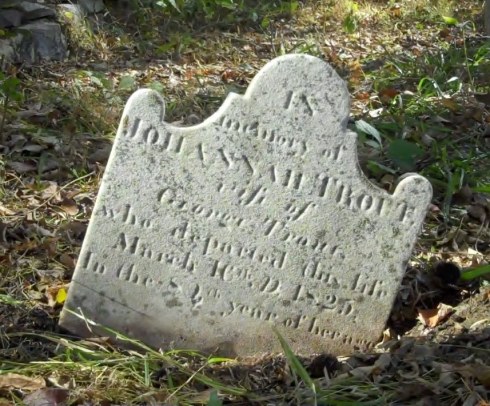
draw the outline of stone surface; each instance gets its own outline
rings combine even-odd
[[[0,9],[0,28],[19,27],[17,26],[21,25],[22,19],[22,15],[20,11],[13,9]]]
[[[22,34],[23,38],[21,44],[17,47],[16,56],[16,62],[36,63],[40,60],[62,60],[66,55],[67,50],[66,41],[64,37],[60,26],[58,23],[46,20],[38,20],[17,28],[18,32]]]
[[[73,25],[79,25],[83,23],[86,16],[86,11],[78,4],[59,4],[57,7],[58,12],[67,17],[67,22]],[[79,28],[80,29],[84,28],[81,25]]]
[[[66,42],[59,24],[55,21],[56,15],[54,4],[44,5],[42,1],[33,1],[5,0],[0,2],[0,28],[8,28],[7,33],[0,40],[0,56],[4,63],[23,63],[32,64],[44,60],[59,60],[64,59],[67,53]]]
[[[392,195],[371,184],[360,171],[357,160],[356,134],[345,129],[349,114],[349,96],[345,84],[327,64],[309,55],[289,55],[272,60],[254,79],[244,96],[230,94],[220,109],[200,125],[181,129],[164,122],[164,103],[156,93],[146,90],[137,91],[127,103],[61,318],[61,325],[78,334],[88,335],[87,322],[66,310],[83,313],[84,317],[158,347],[195,349],[232,355],[243,355],[281,349],[271,326],[275,325],[299,353],[342,352],[373,346],[381,335],[431,197],[431,185],[419,175],[404,177]],[[91,326],[92,333],[103,332]]]
[[[46,17],[55,17],[56,15],[55,11],[51,8],[40,4],[24,1],[21,1],[17,7],[22,13],[23,22],[27,22],[33,20]]]
[[[80,4],[87,13],[97,13],[103,11],[105,8],[105,4],[104,6],[103,0],[78,0],[78,4]]]

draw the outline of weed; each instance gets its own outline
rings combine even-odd
[[[13,75],[8,75],[0,71],[0,102],[1,114],[2,116],[0,120],[0,143],[3,143],[5,140],[5,132],[4,134],[6,120],[12,103],[19,103],[22,99],[22,94],[20,90],[20,80]]]
[[[285,15],[290,15],[295,12],[299,5],[298,1],[289,0],[285,1],[267,2],[263,3],[252,0],[159,0],[154,3],[156,7],[168,16],[176,18],[180,20],[184,19],[187,23],[192,24],[199,23],[200,21],[227,26],[251,22],[259,24],[260,23],[262,27],[266,27],[272,16]],[[148,9],[146,5],[143,11]]]

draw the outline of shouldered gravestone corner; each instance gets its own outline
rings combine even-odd
[[[295,351],[306,353],[329,352],[340,353],[374,346],[381,334],[431,198],[431,183],[416,174],[403,178],[392,195],[370,183],[358,169],[356,135],[346,128],[349,111],[349,95],[345,84],[330,66],[313,56],[289,55],[272,60],[256,75],[244,96],[230,94],[217,112],[199,125],[183,129],[164,122],[164,102],[157,93],[146,89],[135,92],[126,105],[61,319],[61,325],[82,336],[98,332],[87,328],[87,322],[67,310],[157,347],[194,349],[230,355],[241,355],[281,350],[271,325],[276,325]]]

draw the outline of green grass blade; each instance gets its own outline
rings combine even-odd
[[[298,375],[304,383],[316,393],[316,385],[308,373],[299,360],[295,355],[290,347],[286,341],[283,337],[275,327],[273,327],[273,330],[277,336],[280,342],[282,348],[290,366],[294,373]]]
[[[490,264],[486,264],[486,265],[479,266],[470,270],[466,271],[461,274],[460,279],[463,281],[469,281],[486,275],[490,275]]]

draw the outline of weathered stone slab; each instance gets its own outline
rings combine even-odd
[[[339,353],[374,345],[382,332],[431,197],[431,186],[425,178],[415,175],[402,179],[392,196],[369,182],[358,169],[355,134],[345,129],[349,113],[349,97],[345,84],[327,64],[309,55],[290,55],[275,59],[258,73],[244,96],[230,94],[218,112],[196,127],[178,128],[164,122],[164,103],[156,93],[146,90],[137,91],[127,103],[65,306],[94,321],[158,347],[175,347],[242,355],[280,349],[271,326],[276,325],[295,350],[304,353],[327,351]],[[78,334],[88,334],[85,322],[63,310],[61,325]]]

